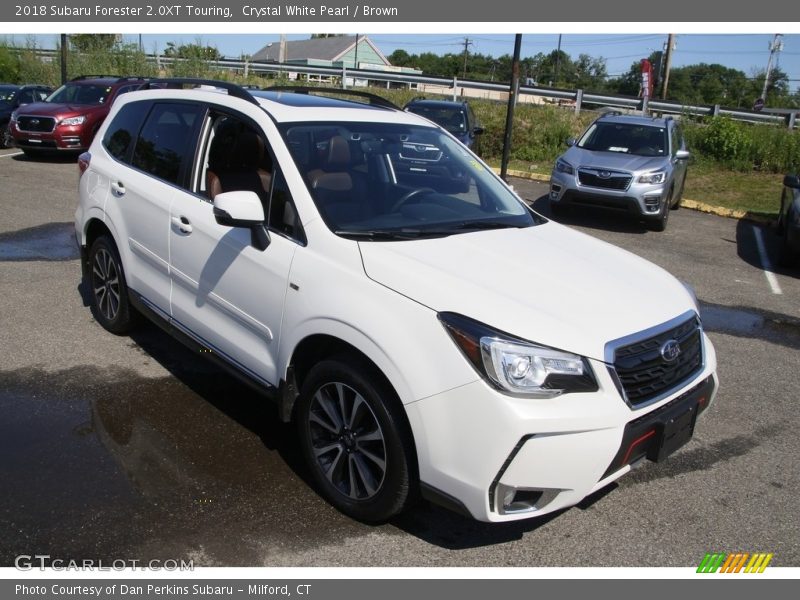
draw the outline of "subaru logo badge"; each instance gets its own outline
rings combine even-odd
[[[32,119],[31,118],[30,124],[34,126],[38,125],[40,123],[39,119],[34,119],[36,118]]]
[[[603,170],[605,171],[599,171],[598,173],[598,177],[602,179],[609,179],[611,176],[611,172],[607,171]]]
[[[681,352],[681,348],[679,344],[676,340],[672,339],[664,344],[660,349],[660,353],[663,359],[667,362],[671,362],[675,360],[679,356]]]

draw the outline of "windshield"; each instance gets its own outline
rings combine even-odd
[[[443,108],[412,104],[408,107],[408,111],[426,118],[441,126],[449,132],[457,135],[462,134],[466,131],[466,121],[464,112],[459,108]]]
[[[0,86],[0,102],[10,102],[14,97],[18,89],[17,87],[9,86]]]
[[[583,136],[577,145],[581,148],[592,151],[602,151],[623,153],[644,156],[665,156],[667,147],[666,129],[662,127],[621,123],[598,122],[592,125]]]
[[[378,123],[291,123],[281,126],[282,134],[317,206],[328,226],[340,236],[369,239],[400,239],[449,235],[473,230],[512,227],[528,227],[545,221],[533,213],[465,148],[440,130],[429,127]]]
[[[47,98],[44,102],[64,104],[77,104],[94,105],[103,104],[111,92],[111,87],[102,85],[80,84],[73,84],[69,83],[60,87]]]

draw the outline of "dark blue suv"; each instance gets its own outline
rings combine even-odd
[[[417,98],[406,104],[404,110],[424,117],[436,123],[453,135],[468,147],[472,147],[477,136],[483,133],[484,129],[478,124],[472,109],[466,101],[456,101],[434,100],[422,98]]]
[[[0,84],[0,148],[6,148],[10,146],[13,141],[8,127],[11,114],[15,109],[22,105],[42,101],[52,93],[52,88],[41,85],[26,85]]]

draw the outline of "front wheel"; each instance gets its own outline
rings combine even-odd
[[[89,252],[89,283],[92,296],[91,309],[95,318],[106,330],[119,335],[127,333],[132,327],[134,320],[133,309],[130,305],[123,267],[116,247],[113,241],[107,236],[101,236],[94,241]]]
[[[649,222],[650,228],[654,231],[661,232],[665,231],[667,226],[671,209],[670,204],[673,192],[673,189],[671,188],[668,195],[664,200],[662,206],[659,216],[655,219]]]
[[[10,124],[7,122],[0,124],[0,148],[9,148],[13,146],[13,137],[10,130]]]
[[[303,384],[298,406],[297,421],[302,449],[316,485],[322,496],[340,511],[356,519],[367,522],[382,522],[401,512],[408,504],[415,486],[413,445],[402,406],[392,389],[374,374],[371,366],[354,358],[341,357],[320,362],[311,369]]]

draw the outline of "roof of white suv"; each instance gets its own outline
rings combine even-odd
[[[185,100],[218,101],[221,93],[261,107],[277,122],[347,121],[352,122],[385,122],[432,127],[429,121],[411,113],[405,112],[384,98],[358,90],[341,90],[328,88],[276,87],[255,90],[242,88],[231,83],[189,79],[185,80],[152,80],[136,94],[146,93],[159,98],[179,96]],[[329,94],[347,96],[342,98],[316,94]],[[192,85],[187,88],[183,85]]]
[[[648,117],[633,115],[628,115],[616,113],[611,113],[598,117],[597,121],[645,126],[665,127],[672,117],[660,118],[662,117]]]

